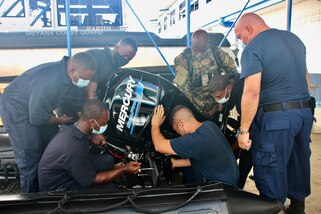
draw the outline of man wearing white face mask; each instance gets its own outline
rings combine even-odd
[[[131,162],[113,167],[114,159],[108,154],[91,156],[89,153],[89,141],[98,144],[103,142],[104,138],[101,134],[106,130],[109,117],[109,113],[105,104],[101,101],[97,99],[91,99],[84,104],[80,118],[73,126],[65,126],[51,141],[45,151],[41,159],[39,166],[39,187],[40,191],[69,190],[81,189],[96,186],[99,188],[116,188],[116,185],[111,181],[125,173],[137,174],[140,168],[140,163],[136,162]]]
[[[222,114],[222,123],[228,120],[229,113],[235,106],[239,116],[241,112],[241,100],[243,89],[243,82],[240,78],[240,74],[236,73],[231,75],[214,75],[210,81],[208,88],[208,91],[216,101],[222,105],[222,110],[218,113]],[[233,137],[230,137],[230,132],[227,131],[226,134],[231,145],[233,151],[236,157],[240,159],[239,164],[239,168],[240,174],[238,184],[238,188],[243,188],[245,184],[248,175],[252,167],[252,158],[251,151],[244,150],[240,150],[238,143],[235,138],[233,133]],[[236,131],[239,127],[240,123],[239,121],[240,117],[238,116],[236,121],[234,120],[235,123],[228,125],[232,126]]]
[[[212,96],[217,103],[227,106],[228,110],[231,110],[235,106],[237,110],[238,113],[240,113],[240,101],[242,94],[243,86],[243,82],[239,80],[240,75],[237,73],[229,75],[222,75],[218,74],[213,76],[210,81],[208,87],[208,91]]]
[[[37,167],[42,154],[47,145],[47,141],[43,141],[42,128],[54,124],[62,124],[68,122],[71,118],[67,116],[56,117],[53,113],[54,109],[61,104],[66,97],[75,97],[74,89],[80,87],[84,87],[95,74],[96,66],[95,62],[91,55],[87,53],[77,53],[72,58],[64,57],[61,61],[42,64],[28,70],[14,80],[10,84],[3,93],[0,105],[0,112],[5,127],[9,135],[10,141],[13,148],[20,175],[21,188],[23,193],[34,192],[38,191]]]

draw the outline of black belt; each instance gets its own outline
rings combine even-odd
[[[310,99],[309,101],[305,101],[289,102],[283,102],[283,106],[282,107],[282,103],[278,103],[265,105],[262,106],[264,112],[269,112],[285,110],[290,109],[311,108],[310,107]]]

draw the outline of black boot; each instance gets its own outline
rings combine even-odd
[[[290,201],[290,205],[285,209],[285,214],[305,214],[305,202],[304,198],[303,200],[295,200],[291,199]]]

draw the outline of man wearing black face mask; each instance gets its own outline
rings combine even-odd
[[[96,74],[89,84],[86,88],[86,95],[87,99],[97,98],[102,100],[103,98],[106,84],[110,81],[114,73],[121,67],[129,63],[129,61],[133,59],[136,54],[137,50],[137,43],[131,38],[127,37],[120,40],[112,50],[107,47],[103,49],[95,49],[87,50],[86,52],[91,54],[94,58],[96,62],[97,68]]]

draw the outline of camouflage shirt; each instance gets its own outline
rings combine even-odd
[[[184,50],[181,54],[176,57],[174,61],[176,73],[176,76],[173,81],[177,84],[177,86],[184,94],[195,106],[204,116],[209,117],[213,115],[217,108],[217,104],[208,92],[207,87],[210,79],[214,74],[219,73],[223,70],[227,73],[232,72],[236,72],[236,67],[235,62],[232,57],[221,49],[216,47],[212,47],[207,50],[207,52],[200,58],[192,55],[190,48]],[[220,57],[220,63],[217,62],[217,57]]]

